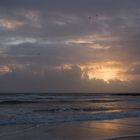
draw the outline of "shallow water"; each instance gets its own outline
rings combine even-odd
[[[117,95],[97,94],[1,94],[0,97],[0,125],[4,125],[25,124],[30,124],[53,123],[74,122],[78,121],[99,120],[110,120],[122,118],[136,117],[140,117],[140,96],[125,96],[127,95],[121,96]]]

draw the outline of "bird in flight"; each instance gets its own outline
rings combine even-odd
[[[94,16],[88,16],[88,19],[91,24],[95,22],[99,15],[97,14]]]

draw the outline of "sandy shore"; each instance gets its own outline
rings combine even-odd
[[[140,118],[133,118],[131,119],[123,119],[107,121],[96,121],[84,122],[72,123],[56,124],[52,124],[32,125],[22,125],[4,126],[0,126],[0,140],[140,140],[139,133],[140,135]]]
[[[111,140],[140,140],[140,136],[126,136],[118,138],[108,139]]]

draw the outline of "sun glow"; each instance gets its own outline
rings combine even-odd
[[[106,68],[102,68],[97,70],[91,71],[88,72],[89,79],[93,79],[94,78],[98,79],[102,79],[107,82],[109,82],[111,80],[119,79],[120,81],[120,77],[118,77],[118,71],[116,69]]]
[[[128,81],[128,77],[127,77],[124,75],[123,74],[126,70],[125,68],[120,66],[116,66],[116,65],[120,65],[116,62],[111,61],[109,62],[99,63],[87,65],[88,66],[83,66],[81,67],[83,71],[85,71],[89,78],[90,79],[101,79],[107,82],[108,83],[112,80]]]
[[[129,68],[129,66],[126,67],[123,63],[115,61],[105,61],[107,62],[102,62],[90,63],[83,65],[77,65],[77,67],[81,69],[82,78],[88,78],[89,80],[96,79],[103,80],[108,83],[109,83],[113,80],[126,81],[130,81],[132,78],[128,75],[126,73]],[[62,70],[60,69],[67,70],[71,70],[73,69],[73,65],[69,64],[65,64],[59,67],[57,67],[58,70]]]

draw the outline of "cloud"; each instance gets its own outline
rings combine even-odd
[[[140,90],[139,85],[138,87],[140,81],[126,82],[122,82],[117,80],[111,81],[110,80],[110,84],[106,83],[105,81],[96,79],[92,79],[90,80],[85,77],[82,76],[82,72],[80,68],[80,67],[76,66],[76,65],[71,67],[71,69],[62,69],[64,68],[57,70],[55,69],[46,71],[46,73],[42,75],[35,73],[30,72],[26,70],[24,71],[19,69],[13,70],[15,71],[0,76],[0,85],[1,83],[0,91],[3,92],[50,92],[48,91],[55,92],[92,92],[99,93],[106,92],[106,93],[110,92],[114,93],[123,92],[137,92]]]
[[[4,19],[0,19],[0,28],[2,28],[8,30],[13,30],[17,28],[18,28],[24,24],[25,23],[19,22],[21,21],[8,20]]]
[[[140,0],[118,0],[114,1],[110,0],[43,0],[40,1],[36,0],[1,0],[0,3],[0,77],[0,82],[4,81],[2,91],[6,90],[6,84],[7,82],[10,92],[10,88],[14,91],[18,90],[23,91],[32,91],[34,86],[37,91],[43,90],[85,90],[98,92],[107,91],[105,92],[125,91],[135,91],[134,86],[137,92],[139,90],[138,85],[140,78],[139,74],[140,56],[140,34],[139,30],[140,26],[140,5]],[[15,78],[15,83],[11,83],[11,78]],[[81,78],[84,72],[86,79]],[[26,81],[31,79],[31,83]],[[17,82],[21,80],[21,84]],[[47,89],[45,85],[49,85]],[[69,85],[66,81],[70,83]]]

